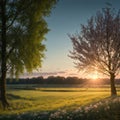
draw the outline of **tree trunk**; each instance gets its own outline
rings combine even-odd
[[[115,77],[114,73],[112,73],[110,74],[110,78],[111,90],[111,96],[117,96],[117,93],[115,85]]]
[[[4,109],[8,107],[9,107],[9,103],[7,102],[6,93],[6,71],[4,69],[1,77],[1,102]]]
[[[4,109],[8,107],[9,105],[7,101],[6,94],[6,74],[7,70],[6,65],[6,0],[1,0],[1,21],[2,25],[1,32],[1,46],[2,44],[1,49],[1,78],[0,85],[1,91],[0,89],[1,93],[1,102],[3,106]]]

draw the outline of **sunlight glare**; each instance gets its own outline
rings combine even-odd
[[[94,72],[90,75],[91,80],[92,79],[93,80],[97,80],[98,78],[98,72],[96,71]]]

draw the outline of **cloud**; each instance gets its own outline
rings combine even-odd
[[[65,74],[65,71],[58,71],[54,72],[43,72],[39,74],[42,76],[55,76],[61,74]]]
[[[19,77],[24,78],[29,78],[43,76],[45,78],[46,78],[50,76],[61,76],[66,77],[70,76],[75,77],[79,77],[79,73],[75,70],[71,70],[73,69],[69,70],[60,71],[48,72],[37,72],[29,73],[25,73]]]
[[[53,72],[39,72],[27,73],[27,72],[21,75],[20,77],[23,78],[29,78],[42,76],[46,78],[46,77],[51,76],[58,76],[66,73],[64,72],[66,71],[57,71]]]

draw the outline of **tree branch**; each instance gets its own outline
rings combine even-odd
[[[21,3],[18,9],[14,15],[14,17],[11,21],[11,22],[7,27],[8,30],[10,26],[11,27],[15,21],[16,19],[21,13],[23,11],[26,9],[28,9],[28,8],[31,3],[30,1],[28,4],[29,5],[24,6],[25,0],[23,0],[22,3],[22,5]],[[8,19],[10,18],[9,16]],[[21,10],[21,8],[22,8],[22,9]]]

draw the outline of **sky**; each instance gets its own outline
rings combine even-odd
[[[94,16],[98,10],[102,10],[101,9],[106,7],[106,2],[107,2],[111,3],[113,8],[115,8],[119,9],[120,1],[120,0],[59,0],[59,1],[56,5],[52,10],[50,16],[46,18],[47,24],[48,22],[48,27],[50,30],[48,34],[46,35],[46,39],[47,39],[44,43],[46,46],[47,51],[45,53],[45,58],[43,61],[42,68],[37,73],[36,71],[31,74],[26,74],[27,77],[31,76],[33,77],[42,76],[46,77],[55,75],[56,76],[73,76],[82,77],[84,76],[82,72],[81,73],[76,69],[72,59],[68,57],[69,51],[72,50],[72,45],[71,41],[68,36],[68,34],[75,34],[76,32],[80,32],[80,25],[82,24],[86,24],[88,19],[92,16]]]

